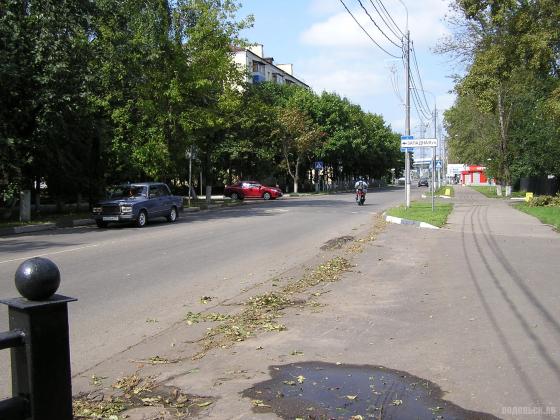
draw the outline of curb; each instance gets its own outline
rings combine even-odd
[[[43,223],[45,224],[29,225],[19,226],[4,228],[0,229],[0,236],[7,235],[26,233],[49,230],[54,229],[57,227],[55,223]]]
[[[384,213],[384,218],[387,222],[396,224],[409,225],[415,226],[419,228],[432,229],[440,229],[439,227],[429,224],[425,222],[421,222],[407,219],[399,218],[400,217],[389,216]]]
[[[434,196],[440,198],[448,199],[452,198],[451,196],[439,195]],[[422,193],[421,198],[425,199],[427,198],[431,198],[431,195],[427,195],[423,194]]]

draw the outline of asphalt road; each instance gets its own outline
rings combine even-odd
[[[191,307],[199,304],[202,296],[233,297],[242,290],[264,281],[312,258],[328,240],[345,235],[371,221],[371,215],[403,202],[403,188],[369,192],[365,207],[356,206],[351,194],[293,198],[266,202],[254,202],[241,206],[185,215],[174,224],[155,221],[143,229],[121,226],[105,229],[90,227],[71,228],[25,235],[18,235],[0,238],[0,297],[14,297],[18,295],[13,282],[13,276],[20,263],[33,256],[43,256],[57,263],[62,275],[60,294],[77,298],[78,302],[69,304],[72,367],[73,375],[88,369],[180,320]],[[9,374],[0,377],[0,399],[9,396]],[[9,351],[0,352],[0,371],[9,372]],[[7,308],[0,307],[0,331],[7,331]]]

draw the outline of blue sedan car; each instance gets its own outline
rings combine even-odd
[[[165,217],[169,222],[173,222],[178,218],[179,212],[183,210],[183,197],[172,195],[168,186],[163,183],[145,182],[147,183],[137,183],[110,187],[107,192],[107,199],[96,204],[93,208],[93,217],[98,227],[107,227],[109,223],[134,223],[139,227],[144,227],[150,218]]]

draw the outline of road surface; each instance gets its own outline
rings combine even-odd
[[[72,369],[74,376],[149,336],[161,331],[184,316],[186,312],[204,296],[227,298],[311,259],[323,244],[333,238],[352,234],[353,230],[371,222],[372,214],[401,203],[404,196],[402,188],[381,191],[370,191],[364,207],[356,206],[352,194],[342,194],[253,202],[240,206],[184,215],[174,224],[156,221],[141,229],[128,226],[117,226],[107,229],[92,227],[70,228],[25,235],[0,237],[0,297],[18,297],[13,281],[15,270],[27,258],[43,256],[55,262],[61,271],[61,285],[57,293],[77,298],[78,302],[69,304]],[[0,398],[9,397],[9,375],[1,375]],[[6,373],[9,368],[9,351],[0,352],[0,369]],[[0,331],[7,331],[7,307],[0,307]]]

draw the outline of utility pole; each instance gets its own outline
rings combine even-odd
[[[410,32],[408,29],[408,10],[407,12],[406,34],[405,45],[406,89],[405,98],[406,96],[405,110],[406,114],[405,121],[405,135],[410,137]],[[410,163],[408,147],[405,152],[405,184],[406,204],[406,208],[410,208]]]
[[[436,181],[435,176],[436,156],[436,152],[437,146],[433,147],[432,170],[432,213],[435,209],[435,191]],[[434,137],[437,141],[437,111],[436,104],[434,104],[433,122],[434,128]]]

